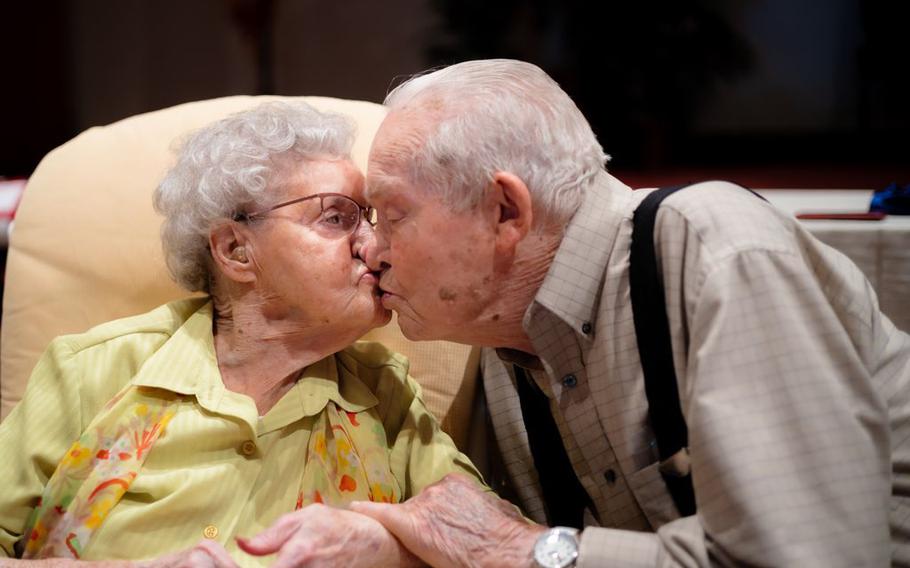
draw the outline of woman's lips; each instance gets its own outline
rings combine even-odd
[[[360,278],[361,281],[364,281],[370,285],[378,287],[379,283],[379,278],[377,274],[371,271],[366,271]]]

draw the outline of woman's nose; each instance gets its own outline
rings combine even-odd
[[[362,221],[352,235],[352,251],[357,257],[366,262],[370,251],[374,247],[376,240],[376,231],[370,223]]]
[[[369,229],[363,233],[361,244],[358,250],[358,255],[367,265],[370,270],[377,271],[381,270],[384,266],[384,258],[388,247],[382,231],[379,231],[365,223]]]

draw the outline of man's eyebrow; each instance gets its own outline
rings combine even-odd
[[[384,184],[380,182],[378,183],[367,182],[364,187],[364,196],[369,203],[381,196],[384,191]]]
[[[364,189],[364,194],[368,201],[381,197],[388,189],[392,183],[388,176],[378,173],[367,177]]]

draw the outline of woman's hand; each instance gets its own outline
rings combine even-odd
[[[251,555],[257,556],[278,553],[272,568],[312,567],[329,567],[342,566],[354,568],[359,567],[409,566],[422,565],[411,553],[404,549],[395,537],[378,522],[373,519],[348,510],[338,509],[319,504],[314,504],[283,516],[271,527],[258,535],[248,539],[238,538],[239,547]]]

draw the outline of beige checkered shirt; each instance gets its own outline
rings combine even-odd
[[[531,375],[552,399],[551,406],[576,473],[595,504],[581,540],[579,566],[861,566],[910,565],[910,339],[881,314],[866,278],[847,258],[812,237],[796,221],[741,188],[722,182],[703,183],[667,198],[657,217],[656,243],[664,280],[675,364],[689,435],[698,514],[679,519],[658,471],[629,299],[628,263],[633,211],[648,191],[634,191],[604,174],[568,227],[553,264],[524,321],[544,369]],[[493,350],[484,353],[485,395],[505,467],[527,515],[546,520],[510,367]]]

